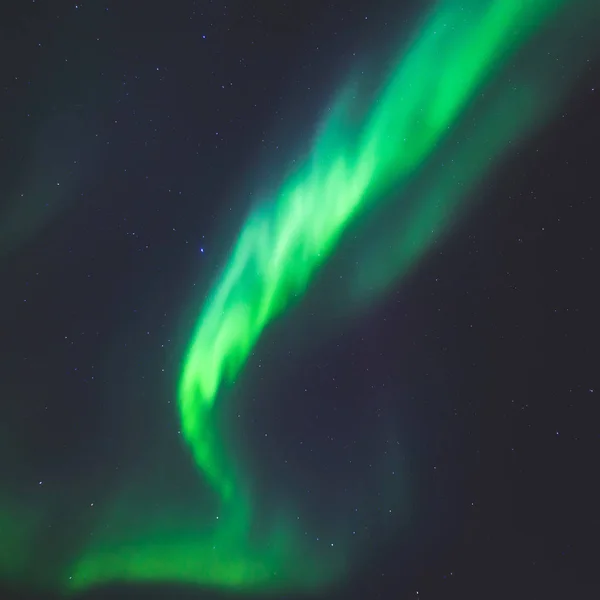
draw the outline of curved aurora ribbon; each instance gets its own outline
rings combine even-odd
[[[265,327],[305,290],[314,273],[330,255],[348,223],[380,197],[392,185],[399,185],[429,157],[485,82],[562,3],[555,0],[456,1],[442,1],[397,66],[372,109],[358,138],[348,137],[346,119],[352,100],[348,93],[342,94],[305,164],[285,182],[273,203],[258,208],[246,223],[227,266],[199,320],[183,368],[179,389],[179,404],[183,434],[192,451],[197,464],[224,500],[233,500],[239,490],[237,476],[220,443],[211,414],[221,385],[234,380]]]
[[[456,207],[512,141],[528,134],[545,118],[573,79],[577,69],[557,74],[553,62],[519,55],[519,65],[510,65],[511,76],[517,84],[497,89],[491,106],[484,106],[476,129],[470,128],[459,147],[454,145],[449,158],[456,165],[419,181],[419,170],[446,151],[444,145],[486,88],[532,36],[542,31],[551,17],[562,16],[561,28],[546,28],[545,47],[563,43],[563,52],[578,64],[575,46],[586,45],[575,33],[598,16],[598,8],[583,0],[441,0],[396,64],[358,132],[351,123],[352,87],[345,88],[323,126],[305,163],[286,180],[273,202],[258,207],[245,224],[230,259],[199,318],[183,366],[177,395],[183,434],[198,467],[221,498],[224,510],[218,523],[204,528],[186,515],[134,529],[126,518],[139,508],[129,506],[110,522],[116,537],[96,538],[69,572],[71,590],[113,580],[144,581],[178,581],[238,589],[267,589],[280,584],[298,589],[319,588],[344,574],[344,548],[330,558],[310,555],[289,514],[282,514],[257,544],[250,532],[254,519],[250,494],[234,461],[223,446],[217,425],[215,406],[220,393],[234,381],[266,326],[304,293],[312,278],[332,253],[347,226],[384,199],[389,190],[399,191],[416,177],[419,195],[401,223],[390,223],[389,237],[374,240],[365,251],[365,267],[354,275],[358,296],[377,294],[392,279],[420,258],[432,242],[431,229],[444,227],[449,209]]]

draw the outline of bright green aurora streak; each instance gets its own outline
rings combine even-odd
[[[394,68],[358,132],[348,125],[352,101],[351,86],[343,92],[323,127],[305,164],[285,181],[273,202],[258,207],[246,223],[227,265],[202,312],[183,366],[178,393],[182,432],[197,465],[222,501],[222,519],[208,528],[189,518],[144,526],[124,539],[123,530],[133,532],[124,516],[112,517],[112,537],[99,534],[69,571],[69,588],[77,590],[108,581],[176,581],[243,590],[280,588],[317,589],[343,576],[347,554],[342,543],[320,556],[308,549],[286,515],[276,517],[267,536],[258,543],[250,534],[254,511],[251,492],[230,454],[224,449],[216,422],[215,404],[220,393],[233,383],[265,327],[305,292],[314,275],[330,256],[346,228],[356,217],[408,185],[443,150],[448,138],[461,129],[466,112],[472,110],[496,76],[511,76],[518,85],[503,83],[490,105],[484,104],[476,127],[454,153],[457,171],[421,180],[419,194],[404,223],[396,223],[386,245],[367,253],[368,272],[357,275],[356,286],[373,294],[416,262],[432,242],[431,230],[443,227],[449,211],[477,183],[511,141],[520,138],[548,115],[557,97],[567,90],[573,75],[557,74],[541,52],[535,61],[516,51],[544,42],[547,49],[577,37],[576,32],[598,14],[590,3],[553,0],[444,0],[436,6]],[[457,187],[456,174],[463,180]]]

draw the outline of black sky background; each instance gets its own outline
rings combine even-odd
[[[2,487],[41,511],[50,531],[38,538],[33,563],[54,553],[57,569],[95,524],[84,508],[137,475],[142,480],[156,468],[143,449],[161,443],[166,458],[179,452],[177,415],[170,403],[182,353],[206,291],[215,278],[256,195],[275,186],[282,173],[310,142],[308,132],[358,60],[371,65],[411,28],[425,3],[287,2],[68,3],[39,1],[8,4],[0,10],[0,243],[0,418]],[[411,521],[399,533],[389,534],[376,511],[348,522],[347,530],[358,528],[369,549],[346,582],[322,598],[575,598],[598,594],[598,364],[598,184],[600,117],[600,69],[591,58],[564,106],[538,134],[507,157],[478,190],[479,200],[444,243],[443,253],[431,253],[410,276],[333,339],[320,340],[317,326],[295,342],[310,309],[262,340],[248,364],[244,386],[233,393],[231,410],[243,411],[233,428],[237,443],[251,447],[250,468],[271,501],[299,498],[321,523],[334,513],[340,480],[360,502],[384,491],[357,479],[346,465],[350,451],[360,473],[376,460],[405,473]],[[85,594],[85,598],[213,598],[221,595],[169,586],[113,586]],[[6,597],[30,597],[28,582],[7,585]],[[178,486],[190,485],[184,468],[171,474]],[[58,196],[57,172],[69,193]]]

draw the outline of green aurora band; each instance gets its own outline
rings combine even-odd
[[[305,291],[313,275],[332,253],[349,222],[381,198],[384,191],[399,187],[420,168],[443,141],[461,113],[491,76],[562,4],[556,0],[513,0],[491,1],[472,0],[468,2],[442,1],[393,73],[370,112],[359,137],[346,135],[352,93],[345,91],[324,126],[306,163],[285,182],[274,201],[258,208],[247,220],[228,264],[200,318],[184,364],[178,393],[183,433],[199,468],[226,502],[239,503],[244,494],[233,462],[223,448],[211,414],[222,384],[232,384],[266,326]],[[447,214],[443,191],[434,183],[431,187],[438,201],[436,211],[416,206],[416,212],[405,226],[405,249],[397,259],[415,261],[426,248],[426,231],[439,224],[439,216]],[[491,146],[498,137],[504,141],[503,130],[515,133],[511,117],[523,123],[522,117],[501,112],[503,119],[495,137],[482,122],[477,133],[489,138]],[[510,106],[532,119],[538,110],[532,90],[525,90],[520,107]],[[498,110],[490,112],[489,121],[497,121]],[[474,180],[484,167],[480,164],[471,176]],[[489,150],[478,154],[490,158]]]
[[[352,120],[353,84],[343,90],[316,138],[306,162],[286,179],[273,201],[259,205],[246,222],[224,270],[201,313],[183,364],[178,393],[182,434],[202,475],[220,500],[219,520],[207,523],[205,508],[194,515],[173,515],[134,525],[138,507],[127,498],[101,521],[102,527],[68,568],[59,584],[67,590],[76,591],[113,581],[146,582],[180,582],[237,590],[317,590],[339,581],[347,573],[351,553],[340,534],[334,547],[317,550],[307,544],[289,509],[276,514],[258,539],[253,530],[256,508],[251,483],[223,443],[218,421],[217,401],[233,385],[264,329],[302,296],[357,217],[387,204],[386,210],[406,204],[401,222],[388,218],[380,236],[362,248],[360,267],[349,277],[350,285],[338,300],[352,312],[386,291],[386,287],[416,264],[438,238],[455,211],[511,144],[528,136],[550,116],[577,76],[577,67],[590,53],[581,32],[597,20],[598,10],[589,2],[550,0],[442,0],[433,9],[394,67],[358,130]],[[560,53],[566,71],[547,57],[548,51]]]

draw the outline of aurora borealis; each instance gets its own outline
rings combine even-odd
[[[304,165],[289,177],[273,202],[258,208],[245,225],[228,264],[201,317],[183,371],[179,393],[183,430],[198,465],[226,501],[232,498],[237,487],[235,474],[226,465],[220,443],[216,443],[209,415],[222,382],[233,381],[262,331],[292,300],[303,294],[314,272],[332,252],[346,225],[394,185],[398,187],[425,163],[456,122],[462,110],[502,64],[509,59],[530,32],[543,25],[557,8],[556,2],[463,3],[458,10],[455,2],[443,2],[433,13],[397,65],[366,118],[358,139],[344,135],[351,98],[345,93],[315,141],[314,148]],[[489,112],[490,127],[484,127],[490,159],[498,153],[498,138],[505,144],[545,109],[543,96],[532,86],[505,115],[500,106]],[[421,192],[437,196],[434,211],[427,202],[422,202],[406,226],[408,241],[394,263],[416,261],[426,248],[427,231],[442,226],[449,202],[443,188]],[[480,166],[463,179],[465,187],[485,169]],[[471,150],[475,159],[483,153],[479,145]],[[496,123],[500,112],[502,119],[500,127]]]
[[[42,584],[70,594],[113,582],[174,582],[239,591],[319,591],[342,580],[362,557],[335,525],[330,525],[328,543],[315,552],[298,522],[302,507],[291,503],[265,509],[253,483],[254,476],[232,441],[224,416],[228,402],[243,378],[245,365],[262,336],[286,319],[286,312],[315,291],[312,287],[347,240],[348,231],[360,239],[360,247],[323,305],[350,320],[415,268],[477,195],[478,187],[500,161],[551,118],[573,85],[590,50],[579,32],[592,27],[600,12],[587,1],[548,0],[441,0],[422,16],[409,40],[399,40],[399,49],[370,106],[357,118],[356,98],[360,84],[350,78],[318,126],[310,153],[283,177],[273,196],[255,203],[202,306],[192,309],[199,315],[182,358],[172,407],[181,426],[181,459],[191,455],[197,472],[199,490],[186,499],[185,509],[161,510],[140,510],[140,498],[151,498],[158,479],[149,475],[147,485],[127,481],[98,515],[94,535],[81,543],[57,573],[48,574],[26,558],[34,555],[32,526],[18,528],[14,523],[31,519],[18,515],[27,510],[1,495],[0,525],[7,513],[11,546],[20,550],[7,559],[0,551],[0,572],[10,579],[43,571]],[[402,480],[390,493],[399,507],[410,492],[411,480]],[[547,47],[569,56],[569,73],[547,59]],[[315,332],[311,343],[318,346],[328,335],[327,331]],[[11,572],[11,561],[18,561],[17,576]],[[364,505],[372,503],[365,492]]]

